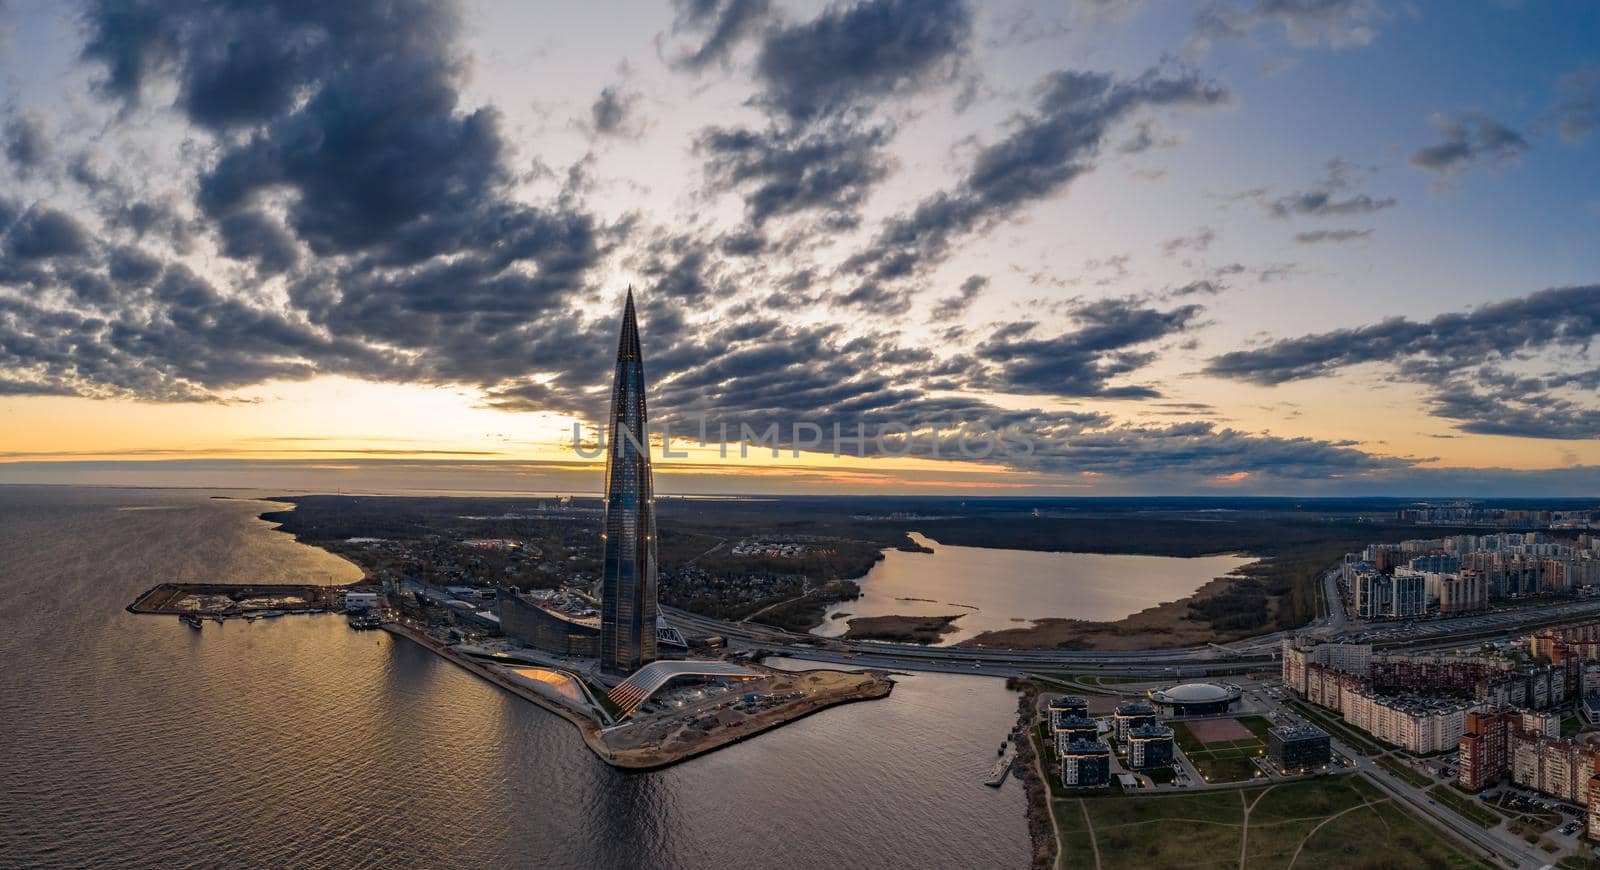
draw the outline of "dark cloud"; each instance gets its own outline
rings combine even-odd
[[[118,284],[129,287],[142,288],[152,283],[160,274],[164,267],[160,259],[132,246],[117,246],[110,254],[107,265],[108,277]]]
[[[379,69],[330,80],[305,106],[224,155],[201,181],[199,203],[213,218],[252,207],[264,192],[291,191],[296,196],[289,210],[291,225],[318,255],[328,256],[375,249],[388,260],[413,261],[485,240],[475,238],[507,177],[502,163],[503,149],[496,112],[486,108],[459,115],[455,110],[456,96],[448,71],[429,58],[412,55]]]
[[[19,171],[27,172],[40,167],[49,155],[50,147],[42,118],[32,113],[14,114],[7,119],[3,132],[4,152],[6,156]]]
[[[987,276],[971,275],[963,282],[957,295],[940,299],[930,315],[931,321],[947,321],[959,317],[969,309],[978,296],[989,284]]]
[[[755,32],[770,16],[770,0],[673,0],[678,12],[674,25],[674,32],[705,33],[704,41],[696,48],[683,52],[671,60],[673,67],[697,72],[712,63],[726,63],[728,56],[739,41]]]
[[[1071,314],[1077,328],[1046,340],[998,333],[976,348],[976,357],[992,365],[974,380],[974,386],[987,389],[1068,397],[1151,398],[1161,395],[1155,388],[1142,385],[1111,385],[1111,380],[1142,368],[1154,359],[1154,354],[1143,347],[1196,326],[1203,308],[1196,304],[1163,311],[1140,304],[1134,299],[1111,298],[1078,305]]]
[[[609,86],[603,89],[590,108],[590,127],[596,135],[630,139],[636,139],[643,135],[645,128],[644,119],[640,117],[638,108],[642,98],[638,93],[626,91],[619,86]]]
[[[441,54],[460,28],[454,4],[412,0],[351,0],[339,3],[270,2],[221,4],[192,0],[96,0],[85,15],[89,33],[82,56],[104,66],[106,77],[99,83],[103,92],[132,106],[139,103],[149,81],[171,75],[179,84],[178,106],[193,122],[216,129],[255,125],[287,113],[307,88],[356,70],[402,65],[407,57],[424,57],[453,66],[455,61]]]
[[[69,387],[58,383],[36,382],[0,377],[0,397],[15,396],[69,396],[76,395],[76,391]]]
[[[1372,362],[1388,362],[1413,357],[1436,360],[1440,366],[1471,365],[1486,358],[1549,346],[1584,346],[1600,333],[1600,285],[1547,289],[1531,295],[1482,306],[1467,313],[1446,313],[1424,323],[1395,317],[1370,326],[1282,340],[1262,348],[1225,354],[1211,360],[1206,370],[1212,374],[1266,385],[1329,375],[1340,368]]]
[[[403,376],[405,365],[393,355],[373,351],[356,341],[326,335],[293,316],[260,309],[219,293],[212,285],[181,265],[168,265],[148,287],[137,288],[148,304],[120,307],[113,313],[52,309],[21,300],[0,298],[0,371],[32,373],[36,380],[91,396],[132,396],[155,401],[215,401],[215,391],[248,386],[275,378],[302,379],[330,370],[374,378]]]
[[[1434,116],[1433,121],[1443,139],[1439,144],[1420,148],[1412,152],[1409,159],[1413,166],[1427,171],[1444,174],[1461,172],[1474,165],[1502,166],[1517,161],[1530,146],[1521,134],[1481,112],[1467,112],[1454,115],[1441,114]]]
[[[887,176],[890,164],[881,150],[891,134],[885,127],[861,127],[845,120],[805,133],[789,133],[774,128],[759,132],[746,129],[707,128],[699,135],[695,149],[704,157],[709,182],[716,188],[744,191],[748,218],[757,228],[770,218],[813,210],[829,212],[833,227],[854,225],[856,211],[876,184]]]
[[[1434,416],[1459,421],[1458,429],[1466,433],[1560,440],[1589,440],[1600,438],[1600,408],[1575,402],[1552,391],[1572,385],[1568,376],[1521,376],[1508,373],[1491,366],[1456,376],[1444,382],[1429,399]],[[1592,399],[1600,385],[1600,369],[1587,373],[1587,381],[1578,387]]]
[[[159,2],[124,2],[120,0],[92,0],[85,15],[89,33],[81,56],[104,65],[106,76],[96,84],[104,94],[131,104],[137,104],[147,79],[172,63],[180,52],[180,28],[185,18],[183,12],[193,13],[193,3],[183,7]]]
[[[890,95],[923,89],[935,83],[953,81],[972,38],[971,12],[963,0],[867,0],[852,5],[836,4],[811,21],[777,28],[765,35],[755,64],[763,88],[757,100],[793,121],[804,122]]]
[[[1265,198],[1265,190],[1252,191],[1247,194],[1257,199],[1271,216],[1282,219],[1298,216],[1324,217],[1366,214],[1393,207],[1397,202],[1393,197],[1377,198],[1353,190],[1359,186],[1364,169],[1336,157],[1326,164],[1326,175],[1308,190],[1291,193],[1271,200]]]
[[[768,111],[770,125],[762,130],[714,127],[702,130],[695,150],[705,158],[707,183],[711,192],[737,191],[745,195],[748,217],[758,225],[770,218],[813,212],[822,213],[821,231],[854,227],[861,203],[890,172],[891,163],[883,150],[895,133],[893,124],[873,119],[873,108],[884,99],[924,90],[949,81],[958,72],[969,46],[972,25],[969,8],[960,0],[919,3],[908,0],[868,0],[854,5],[833,5],[809,21],[771,28],[763,34],[756,64],[757,92],[751,101]],[[680,19],[734,14],[734,9],[707,3],[680,6]]]
[[[1199,279],[1188,283],[1168,292],[1170,296],[1179,297],[1199,295],[1212,296],[1220,294],[1228,289],[1228,284],[1218,279]]]
[[[1301,244],[1340,243],[1367,239],[1371,237],[1374,231],[1370,229],[1335,229],[1333,230],[1318,230],[1297,233],[1294,238],[1296,242]]]
[[[279,222],[259,211],[235,212],[223,218],[218,225],[224,254],[234,259],[254,261],[261,274],[273,274],[288,271],[296,265],[299,257],[298,248],[293,238]]]
[[[1585,374],[1517,375],[1506,368],[1513,364],[1525,369],[1529,360],[1564,349],[1586,351],[1600,332],[1600,285],[1548,289],[1528,296],[1485,305],[1469,312],[1444,314],[1424,323],[1396,317],[1373,325],[1278,341],[1258,349],[1228,353],[1208,361],[1208,374],[1267,385],[1329,375],[1352,366],[1374,364],[1388,365],[1395,380],[1423,384],[1432,390],[1430,402],[1435,415],[1461,421],[1464,431],[1499,432],[1551,438],[1600,437],[1600,420],[1592,404],[1600,376]]]
[[[1584,139],[1600,125],[1600,65],[1579,70],[1562,77],[1558,86],[1558,101],[1553,113],[1560,134],[1568,141],[1578,141]]]
[[[1277,199],[1268,204],[1268,210],[1274,217],[1285,218],[1293,215],[1328,216],[1338,216],[1369,213],[1392,207],[1397,201],[1393,198],[1377,199],[1365,194],[1352,195],[1341,200],[1329,191],[1316,190],[1291,194]]]
[[[371,379],[490,386],[568,367],[597,327],[570,304],[589,293],[588,274],[631,226],[599,227],[569,185],[555,201],[533,206],[515,197],[506,144],[493,109],[459,107],[460,62],[452,45],[457,26],[452,6],[406,0],[328,4],[114,3],[89,7],[85,57],[106,70],[99,91],[132,112],[148,94],[177,92],[177,109],[198,127],[216,129],[215,159],[177,187],[197,190],[196,204],[127,195],[141,186],[91,172],[84,175],[108,241],[96,245],[78,219],[42,206],[15,215],[0,245],[0,278],[36,301],[57,287],[71,292],[78,307],[66,311],[33,301],[7,299],[0,341],[0,372],[94,396],[128,396],[157,401],[216,400],[218,393],[270,380],[342,374]],[[288,306],[255,292],[213,286],[177,259],[198,241],[213,241],[221,254],[252,263],[259,275],[282,275]]]
[[[4,236],[4,251],[10,257],[25,261],[33,261],[82,255],[88,252],[90,244],[88,233],[78,220],[62,211],[43,206],[36,206],[22,215]]]
[[[896,292],[881,285],[910,276],[943,261],[959,237],[984,230],[1030,203],[1056,195],[1075,178],[1093,168],[1094,159],[1112,125],[1145,108],[1178,105],[1215,105],[1228,99],[1225,90],[1184,69],[1174,73],[1153,69],[1133,80],[1118,80],[1101,73],[1062,71],[1051,74],[1037,87],[1035,110],[1014,119],[1009,136],[978,151],[969,172],[954,188],[927,197],[907,213],[888,219],[872,244],[847,260],[842,269],[861,278],[851,297],[870,301]]]

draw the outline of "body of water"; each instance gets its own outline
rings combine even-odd
[[[1035,551],[949,546],[912,532],[911,539],[933,550],[932,554],[891,550],[860,579],[861,598],[832,605],[814,634],[837,637],[846,633],[848,616],[963,614],[940,644],[953,644],[984,632],[1025,626],[1035,619],[1054,617],[1110,622],[1162,603],[1185,598],[1213,579],[1230,573],[1253,559],[1229,555],[1190,558]]]
[[[1021,790],[1013,782],[997,792],[980,785],[1015,714],[1015,696],[994,679],[939,675],[904,676],[890,699],[836,708],[665,771],[627,775],[595,759],[569,724],[383,632],[351,632],[339,616],[286,617],[189,629],[172,617],[136,616],[123,609],[139,592],[160,581],[348,581],[359,574],[349,563],[290,539],[254,517],[269,506],[191,491],[0,487],[0,793],[0,864],[7,866],[246,866],[791,867],[845,866],[965,868],[1026,866],[1028,843]]]

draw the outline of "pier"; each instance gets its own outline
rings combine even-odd
[[[314,613],[337,609],[347,587],[299,584],[162,583],[142,593],[126,609],[130,613],[203,617],[219,619],[299,613]]]
[[[994,766],[989,777],[983,784],[993,788],[998,788],[1002,786],[1010,772],[1014,763],[1016,754],[1015,741],[1009,738],[1003,746],[1001,753]]]

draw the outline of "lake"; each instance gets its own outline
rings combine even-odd
[[[1033,551],[943,545],[917,532],[909,536],[933,553],[916,553],[892,549],[860,580],[861,598],[830,606],[815,634],[840,637],[847,629],[847,618],[835,618],[835,613],[853,616],[964,614],[955,622],[956,631],[943,637],[940,645],[950,645],[988,631],[1022,627],[1036,619],[1054,617],[1112,622],[1158,604],[1185,598],[1216,577],[1226,575],[1255,560],[1234,554],[1190,558]]]

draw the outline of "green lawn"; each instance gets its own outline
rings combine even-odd
[[[1397,867],[1488,868],[1403,808],[1395,805],[1361,775],[1342,775],[1279,784],[1180,794],[1058,799],[1051,802],[1064,840],[1062,867],[1093,868],[1097,846],[1101,868],[1168,867],[1238,867],[1243,843],[1245,868],[1283,868],[1294,858],[1294,868]],[[1248,840],[1244,841],[1244,807],[1250,803]]]
[[[1272,723],[1264,717],[1258,716],[1242,716],[1237,718],[1238,722],[1246,727],[1258,740],[1265,742],[1267,738],[1267,732],[1272,727]]]
[[[1169,722],[1174,731],[1175,742],[1207,781],[1216,783],[1245,781],[1260,777],[1260,770],[1252,760],[1265,754],[1265,742],[1255,737],[1231,741],[1202,743],[1184,722]],[[1245,717],[1265,724],[1266,720],[1255,717]],[[1246,727],[1255,730],[1250,723],[1244,723]]]

